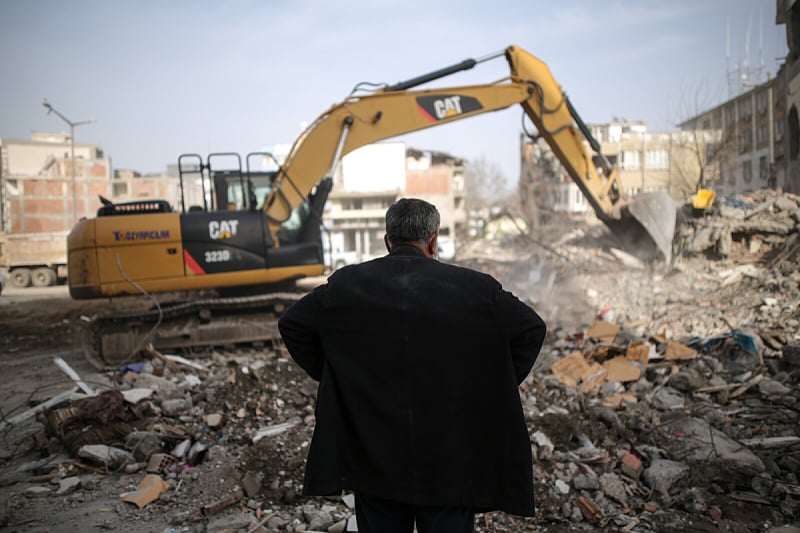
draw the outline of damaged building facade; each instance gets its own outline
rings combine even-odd
[[[70,159],[70,139],[67,133],[32,133],[30,140],[0,138],[0,233],[68,232],[78,218],[94,216],[101,204],[99,195],[115,202],[122,202],[152,198],[164,198],[174,206],[180,206],[180,189],[177,177],[163,174],[143,176],[135,171],[113,169],[111,158],[107,157],[101,144],[75,143],[74,177],[73,163]],[[191,195],[192,187],[187,185],[186,190]]]
[[[626,193],[632,195],[664,188],[677,201],[686,202],[701,188],[712,188],[719,196],[729,196],[768,188],[800,193],[800,4],[794,0],[777,0],[776,24],[785,26],[788,51],[785,61],[776,74],[759,83],[740,83],[738,89],[723,103],[699,112],[678,124],[679,131],[649,132],[646,123],[616,119],[606,124],[589,125],[608,161],[617,166]],[[522,135],[521,142],[521,168],[519,191],[523,210],[530,221],[545,212],[565,212],[580,216],[591,213],[579,189],[559,166],[548,146],[542,141],[535,142]]]
[[[404,196],[421,198],[437,206],[441,216],[439,239],[440,258],[448,260],[456,256],[457,235],[464,234],[467,223],[467,213],[464,200],[464,160],[448,154],[409,148],[403,142],[385,142],[365,146],[346,155],[334,176],[334,186],[327,203],[324,220],[330,242],[325,244],[335,266],[338,260],[343,264],[358,262],[384,255],[385,211],[392,203]]]

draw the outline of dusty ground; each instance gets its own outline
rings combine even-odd
[[[470,259],[469,265],[491,272],[516,293],[542,310],[552,332],[534,373],[520,389],[531,432],[540,431],[550,443],[532,439],[536,462],[537,518],[523,520],[498,513],[477,516],[478,532],[609,530],[616,531],[798,531],[785,528],[798,522],[798,446],[758,453],[767,466],[766,474],[755,474],[735,464],[697,461],[662,494],[620,472],[620,457],[635,452],[648,465],[660,457],[682,462],[687,454],[684,435],[671,425],[691,417],[703,420],[737,438],[797,436],[797,373],[775,374],[783,368],[777,362],[758,371],[788,385],[789,391],[770,396],[754,387],[735,400],[688,390],[677,392],[687,403],[679,409],[653,407],[651,392],[678,386],[669,374],[697,374],[706,379],[751,379],[730,375],[718,354],[706,354],[692,361],[648,365],[642,379],[625,387],[640,400],[616,410],[603,405],[602,394],[585,394],[556,380],[548,369],[553,362],[576,350],[590,351],[581,334],[609,306],[630,336],[711,336],[745,323],[765,331],[782,327],[783,343],[797,338],[798,305],[786,285],[770,287],[747,279],[741,284],[723,287],[702,260],[668,275],[647,269],[629,270],[578,241],[571,249],[582,261],[539,261],[546,253],[517,240]],[[164,375],[176,388],[160,389],[147,411],[139,412],[149,431],[159,434],[161,450],[170,452],[186,440],[205,447],[197,458],[160,471],[169,488],[159,499],[140,509],[120,500],[120,494],[135,489],[145,474],[143,466],[111,469],[77,458],[63,439],[41,436],[43,425],[33,419],[0,434],[0,526],[19,533],[53,531],[342,531],[352,511],[346,498],[301,498],[300,493],[305,453],[313,428],[314,386],[277,345],[228,350],[209,350],[198,360],[204,368],[169,367]],[[109,302],[75,302],[61,288],[19,296],[8,290],[0,298],[0,407],[4,421],[75,386],[52,361],[61,356],[89,385],[100,390],[137,386],[118,375],[97,373],[82,357],[78,335],[86,317],[109,309]],[[594,501],[604,516],[592,523],[577,503],[582,497]],[[168,414],[164,399],[187,400],[185,409]],[[65,478],[80,477],[80,488],[58,493]],[[579,486],[578,478],[602,481],[603,487]],[[254,443],[254,435],[265,426],[276,431]],[[502,253],[514,247],[528,251],[506,259]],[[223,414],[222,426],[209,425],[208,416]],[[232,505],[218,509],[213,506],[233,496]],[[766,355],[778,359],[780,350],[774,346]]]

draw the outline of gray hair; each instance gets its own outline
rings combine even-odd
[[[423,200],[411,198],[402,198],[390,206],[385,215],[386,230],[387,238],[391,244],[408,243],[415,242],[426,245],[432,236],[438,231],[440,223],[440,214],[435,206]]]

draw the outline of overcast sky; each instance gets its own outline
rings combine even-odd
[[[134,169],[144,173],[161,172],[184,152],[235,151],[243,154],[294,141],[303,122],[311,122],[330,106],[346,97],[359,81],[395,83],[471,58],[479,58],[515,43],[544,61],[586,122],[603,123],[616,117],[647,122],[651,131],[671,129],[684,118],[728,99],[728,72],[744,64],[774,76],[786,52],[785,27],[775,25],[775,0],[547,0],[499,1],[371,0],[131,1],[0,0],[0,138],[28,139],[32,131],[67,131],[67,125],[40,104],[44,98],[73,122],[95,118],[95,124],[76,127],[76,141],[102,144],[114,167]],[[471,160],[481,156],[498,165],[511,182],[517,181],[521,109],[516,107],[402,137],[410,147],[448,152]],[[446,86],[493,82],[509,73],[503,58],[435,83]]]

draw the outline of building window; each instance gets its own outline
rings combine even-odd
[[[765,143],[767,140],[768,130],[767,125],[762,125],[758,127],[757,136],[757,142],[760,144]]]
[[[362,210],[362,199],[358,198],[351,199],[342,201],[342,210]]]
[[[116,198],[117,197],[124,196],[128,194],[128,182],[121,182],[117,183],[112,183],[112,196]]]
[[[622,152],[622,169],[627,170],[636,170],[640,169],[641,165],[641,153],[638,151],[626,151],[628,150]]]
[[[726,108],[726,123],[730,125],[736,122],[736,106],[732,105]]]
[[[763,114],[766,113],[768,100],[766,91],[762,91],[764,92],[759,93],[757,97],[757,105],[759,114]]]
[[[646,153],[646,168],[654,170],[669,170],[669,153],[665,150],[648,150]]]
[[[752,133],[749,128],[742,133],[740,139],[740,152],[746,152],[752,150]]]
[[[747,98],[740,102],[741,108],[741,114],[742,120],[746,121],[750,119],[752,113],[751,104],[751,99]]]
[[[775,125],[775,140],[777,141],[781,141],[783,137],[784,127],[784,119],[781,118],[776,120]]]
[[[759,176],[761,180],[766,181],[769,175],[769,168],[767,162],[767,156],[761,156],[759,160]]]
[[[752,161],[743,161],[742,167],[743,173],[743,179],[746,183],[750,183],[752,180]]]

